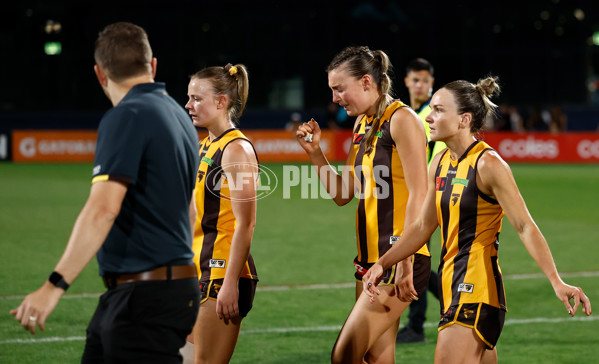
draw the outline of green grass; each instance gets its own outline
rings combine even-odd
[[[332,201],[321,199],[300,199],[300,187],[290,189],[291,199],[283,199],[283,190],[280,184],[273,194],[259,201],[258,221],[252,248],[261,280],[252,311],[244,321],[242,333],[231,363],[326,363],[338,332],[353,304],[353,288],[346,285],[317,289],[308,285],[320,284],[351,283],[353,272],[352,260],[355,255],[355,202],[339,209]],[[85,343],[81,340],[97,302],[97,295],[84,296],[80,293],[99,293],[103,291],[95,260],[87,267],[49,318],[46,331],[32,336],[23,330],[7,312],[19,304],[22,296],[37,288],[45,279],[62,253],[76,217],[84,203],[90,188],[91,165],[23,164],[0,163],[0,280],[0,358],[0,363],[78,363]],[[556,299],[548,281],[544,277],[536,278],[540,271],[505,218],[500,240],[500,264],[504,273],[509,313],[498,347],[500,363],[573,363],[594,361],[599,355],[599,322],[594,314],[590,319],[569,319],[563,304]],[[532,215],[548,240],[560,272],[573,272],[573,276],[564,278],[568,283],[582,286],[595,305],[599,305],[599,218],[596,206],[599,202],[599,165],[513,165],[513,172]],[[430,295],[425,332],[428,343],[397,346],[397,362],[433,362],[439,305]],[[436,233],[432,242],[433,265],[437,265],[440,242]],[[283,165],[269,164],[272,169],[282,183]],[[520,274],[534,274],[533,278],[518,279]],[[595,272],[586,277],[575,272]],[[271,291],[265,287],[285,288]]]

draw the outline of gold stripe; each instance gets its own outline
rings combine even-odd
[[[482,308],[482,303],[479,303],[478,306],[477,315],[474,326],[474,330],[479,337],[489,348],[493,348],[494,345],[490,344],[479,331],[477,328],[477,326],[480,316],[480,312]]]
[[[109,180],[110,175],[99,175],[93,178],[91,183],[93,184],[97,182],[105,181]]]

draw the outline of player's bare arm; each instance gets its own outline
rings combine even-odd
[[[234,140],[226,147],[223,153],[222,165],[229,185],[232,210],[236,220],[236,228],[232,239],[229,260],[227,266],[223,285],[218,295],[216,308],[218,316],[227,320],[239,316],[238,297],[238,281],[249,254],[256,221],[256,193],[258,177],[258,163],[254,151],[249,142],[242,140]]]
[[[480,190],[497,200],[528,251],[547,277],[552,285],[558,298],[564,303],[569,314],[573,316],[582,302],[584,314],[590,315],[591,311],[590,301],[581,288],[570,286],[564,283],[559,275],[550,250],[545,238],[531,216],[517,186],[511,170],[505,161],[495,152],[487,152],[480,158],[478,167],[477,184]],[[572,307],[570,299],[575,303]]]
[[[431,164],[428,179],[428,188],[426,197],[417,219],[411,224],[405,228],[402,237],[399,242],[392,247],[389,251],[378,260],[364,276],[363,281],[364,291],[374,300],[376,296],[380,293],[376,287],[381,280],[383,272],[391,266],[413,254],[428,240],[438,225],[435,201],[436,195],[434,171],[440,160],[442,153],[440,153],[433,158]]]
[[[354,182],[350,172],[351,168],[351,151],[349,154],[344,169],[340,175],[329,163],[320,146],[321,130],[317,122],[312,119],[309,122],[301,124],[296,132],[297,140],[309,156],[314,167],[318,173],[321,182],[329,194],[337,205],[342,206],[346,204],[352,200],[354,196]],[[308,142],[304,137],[312,134],[312,141]],[[357,118],[354,129],[361,117]],[[352,146],[350,144],[350,151]]]
[[[407,108],[400,108],[393,115],[390,121],[390,131],[397,148],[397,152],[403,168],[409,194],[404,222],[405,227],[414,222],[425,199],[427,186],[426,155],[426,138],[423,125],[415,112]],[[413,283],[412,255],[398,264],[398,273],[395,286],[399,299],[403,301],[410,301],[418,299]]]
[[[54,270],[59,273],[68,284],[72,283],[98,251],[106,238],[119,212],[128,187],[120,182],[108,181],[101,181],[93,184],[87,201],[77,219],[63,255],[56,266]],[[40,288],[26,297],[18,308],[10,311],[22,325],[26,329],[34,335],[36,331],[36,321],[41,330],[45,330],[45,321],[51,313],[64,293],[62,289],[55,286],[46,281]]]

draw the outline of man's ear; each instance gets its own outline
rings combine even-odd
[[[98,80],[102,87],[106,87],[108,83],[108,78],[107,76],[100,66],[96,64],[95,66],[94,64],[94,71]]]
[[[152,74],[152,78],[154,79],[156,74],[157,66],[157,58],[153,57],[151,61]]]

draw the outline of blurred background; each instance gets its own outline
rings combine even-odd
[[[435,2],[431,1],[354,0],[340,1],[186,1],[26,1],[4,3],[0,16],[0,130],[36,128],[96,128],[102,114],[111,106],[98,85],[93,72],[93,49],[96,36],[105,25],[117,21],[131,21],[147,29],[158,64],[157,81],[166,82],[169,93],[184,105],[189,75],[206,66],[242,63],[248,66],[250,74],[250,95],[247,112],[241,120],[243,128],[285,128],[299,113],[299,119],[331,119],[330,127],[352,125],[328,109],[331,99],[325,69],[335,54],[347,45],[363,45],[386,51],[394,65],[395,96],[410,101],[403,83],[406,64],[415,57],[425,57],[435,66],[435,89],[456,78],[474,81],[488,74],[499,75],[504,93],[495,101],[502,106],[498,119],[489,124],[489,128],[499,130],[549,130],[552,122],[557,131],[596,131],[599,125],[599,9],[597,1],[540,0],[513,2],[490,2],[463,0]]]

